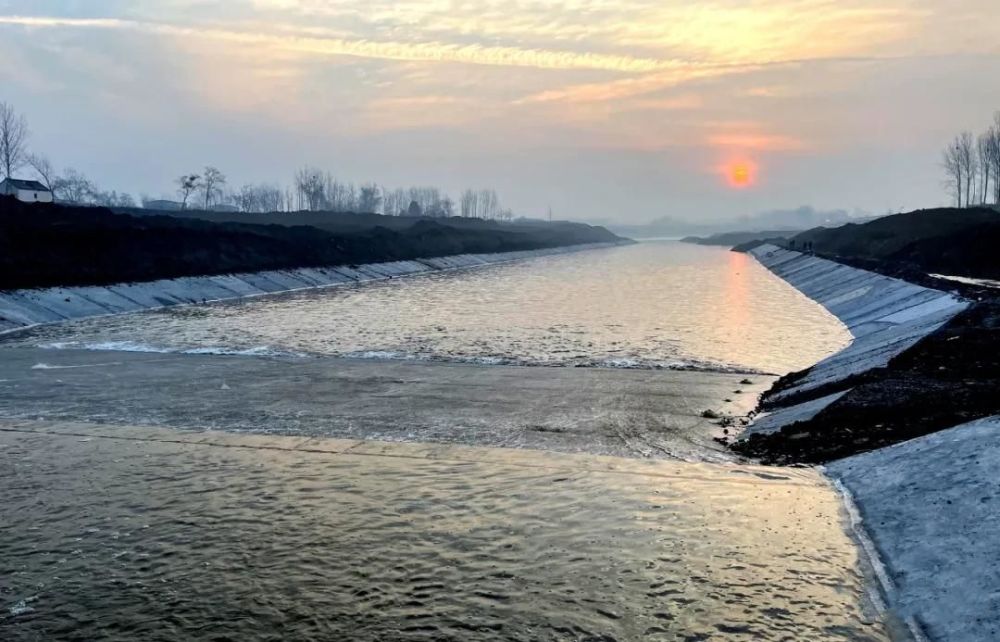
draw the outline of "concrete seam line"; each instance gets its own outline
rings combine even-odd
[[[876,545],[864,528],[863,519],[851,492],[840,480],[830,475],[825,467],[821,466],[817,469],[829,479],[841,498],[849,519],[850,530],[858,542],[879,583],[879,591],[869,592],[873,602],[880,611],[885,612],[888,604],[897,603],[898,590],[890,577]],[[901,619],[916,642],[931,642],[920,624],[913,615],[907,615]]]

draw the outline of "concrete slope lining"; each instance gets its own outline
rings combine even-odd
[[[776,412],[756,432],[774,432],[805,417],[812,417],[838,398],[836,384],[856,375],[885,366],[894,358],[945,324],[969,306],[967,302],[951,294],[813,256],[766,244],[749,251],[762,265],[825,308],[847,326],[854,339],[848,347],[816,364],[791,386],[770,396],[769,402],[787,405],[786,412]],[[818,401],[816,395],[826,395]]]
[[[228,300],[274,293],[388,279],[443,270],[462,269],[580,251],[618,246],[624,243],[592,243],[535,250],[492,254],[462,255],[351,266],[335,266],[266,271],[250,273],[184,277],[137,283],[121,283],[105,286],[60,287],[0,292],[0,334],[39,324],[211,301]]]
[[[893,589],[888,597],[896,611],[917,621],[931,639],[950,642],[974,642],[1000,639],[1000,549],[997,545],[997,534],[1000,530],[1000,479],[995,472],[1000,468],[1000,417],[992,417],[828,464],[825,471],[848,489],[863,520],[863,524],[887,570]]]

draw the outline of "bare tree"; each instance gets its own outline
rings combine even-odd
[[[440,202],[441,214],[444,217],[449,218],[455,216],[455,205],[453,200],[449,196],[445,196]]]
[[[995,114],[993,126],[990,129],[988,135],[988,142],[989,164],[992,169],[992,173],[994,184],[994,202],[1000,207],[1000,110]]]
[[[36,154],[30,154],[26,156],[26,162],[34,171],[38,177],[39,181],[55,195],[57,195],[52,183],[56,180],[56,173],[54,168],[50,161],[44,156]]]
[[[201,185],[201,176],[194,174],[189,175],[183,175],[176,179],[176,183],[178,187],[177,193],[182,199],[182,205],[181,210],[186,209],[188,201],[192,193],[198,190]]]
[[[362,213],[374,213],[378,211],[381,205],[382,199],[379,188],[375,183],[362,185],[358,193],[358,205],[357,210]]]
[[[477,217],[477,207],[478,193],[470,189],[465,189],[460,196],[460,212],[462,217]]]
[[[106,192],[95,190],[92,196],[92,202],[96,205],[105,207],[130,208],[136,207],[136,203],[134,199],[130,194],[124,193],[119,193],[113,190]]]
[[[22,115],[17,113],[13,106],[0,100],[0,168],[4,173],[4,177],[13,177],[13,172],[19,169],[25,163],[27,152],[26,145],[29,134],[29,130],[26,118]]]
[[[956,207],[962,207],[963,186],[964,188],[963,166],[960,157],[960,152],[958,146],[957,141],[953,141],[945,148],[942,159],[942,165],[946,175],[945,186],[954,195]]]
[[[987,204],[990,194],[990,189],[991,181],[995,178],[992,173],[991,145],[992,143],[992,128],[978,137],[976,143],[977,161],[977,165],[979,172],[979,190],[977,190],[977,196],[981,204]]]
[[[204,171],[201,180],[200,188],[204,196],[204,209],[208,210],[216,198],[222,194],[222,189],[226,183],[226,176],[218,169],[211,166],[207,166]]]
[[[965,182],[965,206],[970,208],[972,201],[973,191],[976,169],[976,155],[974,149],[974,138],[971,132],[965,131],[960,134],[956,140],[959,161],[962,165],[962,171]]]
[[[316,211],[322,209],[326,201],[327,180],[323,173],[316,168],[304,167],[297,172],[295,178],[295,185],[298,197],[298,206],[300,210],[305,209]]]
[[[52,180],[52,186],[53,192],[59,194],[61,199],[72,203],[85,204],[93,203],[98,192],[96,186],[80,172],[70,168],[65,171],[62,175]]]
[[[238,192],[233,195],[233,203],[244,213],[260,213],[281,211],[284,204],[284,193],[279,187],[267,185],[248,185],[243,186]]]

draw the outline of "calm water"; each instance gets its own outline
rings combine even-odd
[[[412,445],[378,446],[376,455],[355,442],[310,442],[297,451],[302,440],[224,436],[217,441],[166,431],[116,429],[115,438],[0,431],[0,524],[0,640],[58,640],[885,640],[882,626],[866,617],[855,549],[841,529],[839,501],[814,471],[667,463],[468,448],[442,451],[427,459]]]
[[[651,242],[638,245],[552,257],[473,270],[436,274],[364,285],[278,295],[245,301],[80,321],[41,329],[16,340],[36,345],[139,350],[322,354],[343,356],[559,366],[662,367],[783,373],[810,365],[846,345],[850,336],[837,320],[743,254],[673,242]]]

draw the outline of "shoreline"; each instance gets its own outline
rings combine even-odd
[[[0,336],[43,325],[74,319],[108,316],[138,311],[221,301],[230,301],[266,295],[332,287],[432,273],[475,268],[549,256],[629,245],[632,241],[623,240],[616,242],[580,244],[541,249],[491,254],[465,254],[381,263],[335,266],[187,277],[132,283],[120,283],[104,286],[78,286],[0,291]]]
[[[971,302],[950,293],[768,244],[764,244],[748,252],[763,266],[824,308],[846,325],[854,339],[846,348],[806,369],[785,375],[762,397],[755,420],[733,445],[739,452],[773,463],[799,461],[806,463],[821,463],[899,442],[879,439],[877,434],[850,437],[855,443],[825,444],[831,434],[810,431],[809,427],[857,395],[867,377],[885,370],[896,360],[970,309]]]
[[[815,257],[765,245],[749,252],[776,274],[842,319],[856,337],[850,347],[805,371],[783,377],[763,396],[759,409],[766,410],[733,449],[769,463],[822,462],[820,469],[840,494],[858,544],[872,564],[882,597],[915,639],[973,641],[996,638],[1000,632],[1000,553],[992,546],[1000,510],[1000,485],[994,472],[1000,463],[1000,417],[996,410],[975,422],[956,421],[940,426],[917,424],[917,435],[888,431],[863,413],[867,397],[854,398],[858,391],[881,385],[886,390],[879,401],[904,418],[922,409],[909,407],[910,399],[898,389],[891,372],[912,361],[925,371],[939,371],[935,363],[926,363],[925,356],[934,354],[934,344],[948,345],[963,338],[962,325],[983,303],[970,304],[947,293]],[[812,439],[830,439],[831,430],[845,430],[851,440],[824,451]],[[935,397],[916,380],[916,394]],[[960,383],[967,387],[977,383],[963,378]],[[890,379],[877,381],[875,372]],[[862,410],[851,413],[851,403]]]

